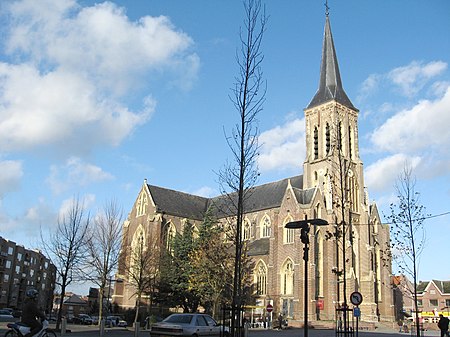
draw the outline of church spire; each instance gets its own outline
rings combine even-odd
[[[326,5],[326,20],[324,34],[321,66],[319,88],[314,97],[308,105],[307,109],[311,108],[329,101],[334,100],[343,105],[350,108],[355,109],[353,105],[343,89],[339,70],[338,63],[331,31],[328,13],[328,8]]]

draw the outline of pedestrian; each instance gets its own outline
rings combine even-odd
[[[449,337],[449,331],[448,333],[449,326],[449,322],[450,322],[448,318],[443,316],[443,314],[440,314],[439,316],[440,318],[438,324],[438,326],[441,332],[441,337]]]
[[[282,330],[283,317],[281,313],[280,313],[278,317],[278,329],[281,330]]]

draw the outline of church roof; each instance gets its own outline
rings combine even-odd
[[[323,44],[319,87],[315,95],[309,104],[307,109],[314,107],[333,100],[345,106],[356,110],[344,90],[342,85],[338,63],[333,40],[329,19],[327,14],[325,24]]]
[[[261,239],[253,241],[248,244],[248,256],[257,256],[268,255],[270,251],[270,243],[269,238],[261,238]]]
[[[217,216],[222,217],[233,214],[231,207],[237,199],[237,194],[233,193],[212,198],[207,198],[165,188],[147,184],[149,190],[158,212],[163,212],[171,215],[183,217],[196,220],[203,220],[206,210],[210,207],[214,207]],[[279,207],[281,203],[289,182],[296,192],[297,200],[301,203],[308,203],[312,195],[313,191],[310,190],[302,191],[303,179],[303,175],[299,175],[278,181],[256,186],[247,191],[248,195],[244,208],[246,213],[267,209]]]
[[[152,185],[148,185],[149,190],[158,212],[163,212],[169,214],[186,218],[199,220],[203,218],[206,211],[208,199],[206,198],[186,193],[165,188]]]
[[[297,188],[293,188],[294,193],[298,202],[301,204],[306,204],[304,205],[310,204],[313,198],[314,194],[316,190],[315,188],[311,188],[306,190],[304,190]]]

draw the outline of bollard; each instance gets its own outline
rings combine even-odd
[[[103,317],[102,320],[100,322],[100,329],[99,333],[100,337],[103,337],[104,336],[105,326],[105,320]]]
[[[66,332],[67,325],[67,321],[66,317],[62,317],[61,324],[61,336],[65,336]]]
[[[139,334],[140,322],[135,322],[134,325],[134,337],[139,337]]]

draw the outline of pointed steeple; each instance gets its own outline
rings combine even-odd
[[[319,88],[314,97],[309,104],[307,108],[308,109],[327,102],[333,100],[345,106],[356,110],[343,89],[334,44],[330,26],[329,18],[327,12],[324,34],[321,66]]]

